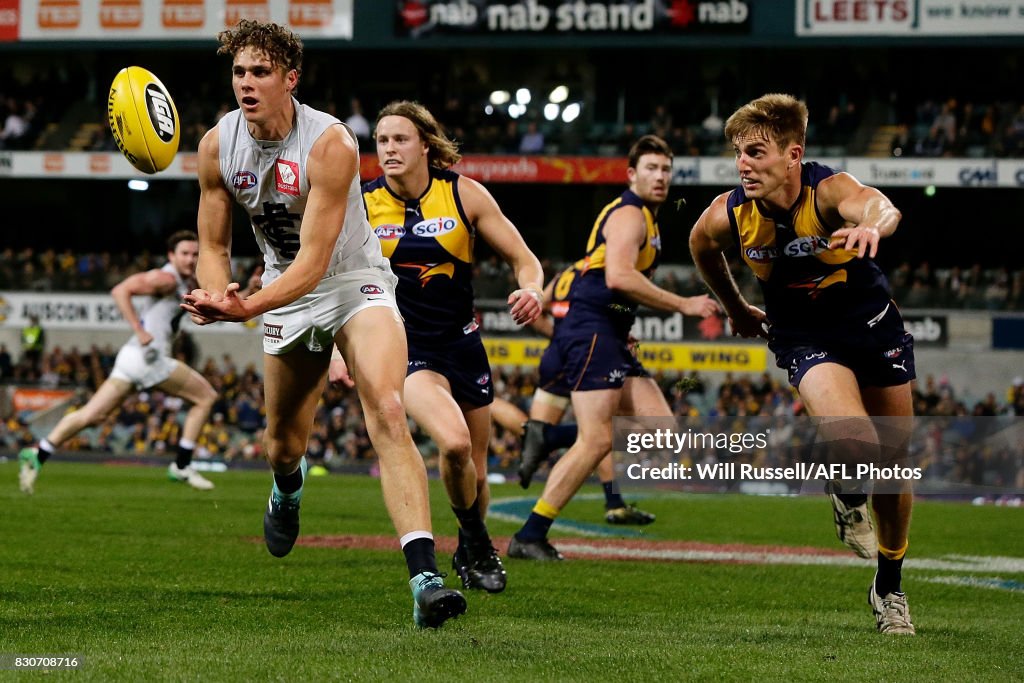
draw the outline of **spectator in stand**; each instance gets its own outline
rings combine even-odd
[[[8,97],[5,102],[6,114],[2,129],[0,129],[0,149],[23,149],[27,141],[27,134],[29,130],[29,124],[24,115],[22,106],[12,97]]]
[[[665,104],[658,104],[655,107],[650,120],[650,133],[664,139],[669,137],[673,124],[673,119],[671,114]]]
[[[929,131],[926,137],[916,141],[914,149],[915,156],[924,157],[940,157],[945,155],[947,151],[947,141],[941,128],[932,127]]]
[[[956,143],[958,126],[955,112],[957,104],[956,99],[951,99],[942,105],[938,113],[931,124],[931,131],[937,131],[948,148],[952,146]]]
[[[45,350],[46,340],[46,334],[40,323],[38,316],[33,314],[29,318],[29,324],[22,328],[21,332],[22,354],[22,362],[27,364],[34,374],[39,372],[42,357]]]
[[[530,121],[519,143],[519,147],[518,151],[522,154],[538,154],[543,152],[545,148],[545,140],[544,135],[539,129],[537,122]]]
[[[12,358],[5,344],[0,343],[0,383],[5,382],[13,378],[14,372]]]
[[[371,138],[371,131],[369,122],[363,114],[361,102],[358,98],[353,97],[350,101],[350,115],[345,119],[345,123],[352,129],[358,139],[361,146],[369,145]]]

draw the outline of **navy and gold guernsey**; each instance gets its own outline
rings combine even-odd
[[[442,343],[456,340],[475,330],[472,279],[473,251],[475,232],[462,207],[458,192],[458,173],[430,167],[430,180],[426,190],[419,198],[403,199],[392,192],[382,176],[363,185],[363,195],[371,227],[379,239],[384,256],[390,259],[392,268],[398,278],[397,297],[400,311],[405,320],[407,334],[411,343]]]
[[[382,176],[363,185],[363,196],[370,224],[399,281],[396,290],[398,307],[404,319],[409,352],[408,375],[420,371],[434,371],[448,380],[454,398],[460,403],[478,407],[491,404],[493,397],[493,386],[488,359],[478,331],[473,302],[472,272],[475,229],[466,214],[459,197],[457,173],[430,167],[427,189],[418,198],[406,199],[394,194]]]
[[[769,327],[769,344],[779,367],[787,369],[791,383],[797,388],[807,370],[820,363],[837,363],[851,368],[862,385],[893,386],[915,379],[913,337],[904,330],[903,320],[893,300],[886,277],[871,258],[857,258],[855,250],[829,249],[831,229],[818,209],[815,197],[819,183],[835,174],[835,170],[810,161],[802,165],[800,195],[787,212],[771,213],[745,195],[742,185],[731,192],[727,200],[727,211],[736,244],[744,261],[755,272],[763,292]]]
[[[567,298],[568,304],[560,327],[579,335],[610,332],[625,341],[634,322],[637,303],[620,293],[608,288],[605,278],[605,259],[606,245],[604,227],[615,212],[630,205],[642,211],[645,223],[645,236],[635,263],[636,270],[651,278],[660,261],[661,239],[655,215],[634,192],[626,190],[623,194],[604,207],[598,215],[588,239],[585,257],[573,263],[571,273],[563,273],[555,287],[554,301]]]
[[[828,248],[832,230],[817,208],[816,195],[818,184],[835,173],[834,169],[812,162],[802,164],[800,196],[788,211],[777,213],[766,212],[763,206],[747,197],[741,185],[731,192],[727,201],[727,209],[735,243],[743,259],[756,275],[764,295],[765,307],[773,339],[806,341],[810,339],[854,341],[874,337],[873,331],[890,311],[896,313],[886,277],[871,258],[856,258],[856,251]],[[891,334],[891,328],[877,332]]]

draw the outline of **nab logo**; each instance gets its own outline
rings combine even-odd
[[[276,183],[276,187],[279,192],[295,196],[299,196],[299,170],[297,162],[288,161],[279,159],[275,165]]]
[[[146,86],[145,94],[150,118],[161,140],[169,143],[174,137],[176,126],[175,117],[167,96],[157,85],[151,83]]]
[[[283,325],[277,324],[264,323],[264,336],[265,338],[274,342],[283,340]]]
[[[372,284],[367,284],[360,287],[360,292],[367,295],[380,295],[384,294],[384,290],[380,286]]]
[[[456,219],[449,217],[441,217],[434,219],[427,219],[416,224],[411,228],[411,232],[417,236],[435,237],[455,230],[458,224]]]
[[[241,190],[253,188],[257,185],[257,179],[254,173],[250,171],[239,171],[234,174],[232,181],[233,187]]]
[[[379,239],[386,240],[401,239],[406,233],[405,228],[395,224],[384,224],[375,228],[374,232]]]

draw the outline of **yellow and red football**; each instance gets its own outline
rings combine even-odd
[[[108,115],[111,132],[118,147],[131,164],[142,172],[150,174],[163,170],[171,164],[178,149],[180,133],[180,122],[174,102],[164,85],[153,73],[139,66],[130,66],[119,71],[112,82],[108,99]]]

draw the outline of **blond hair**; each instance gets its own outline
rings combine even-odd
[[[781,151],[791,144],[805,145],[808,116],[808,109],[803,102],[787,94],[772,93],[764,95],[744,105],[731,115],[726,122],[724,130],[726,139],[732,144],[737,138],[754,136],[773,141]]]
[[[403,100],[397,100],[389,103],[379,112],[376,121],[376,126],[385,116],[401,116],[412,122],[422,141],[428,145],[428,164],[436,168],[446,169],[456,164],[461,158],[457,143],[446,136],[442,127],[428,109],[418,102]]]

